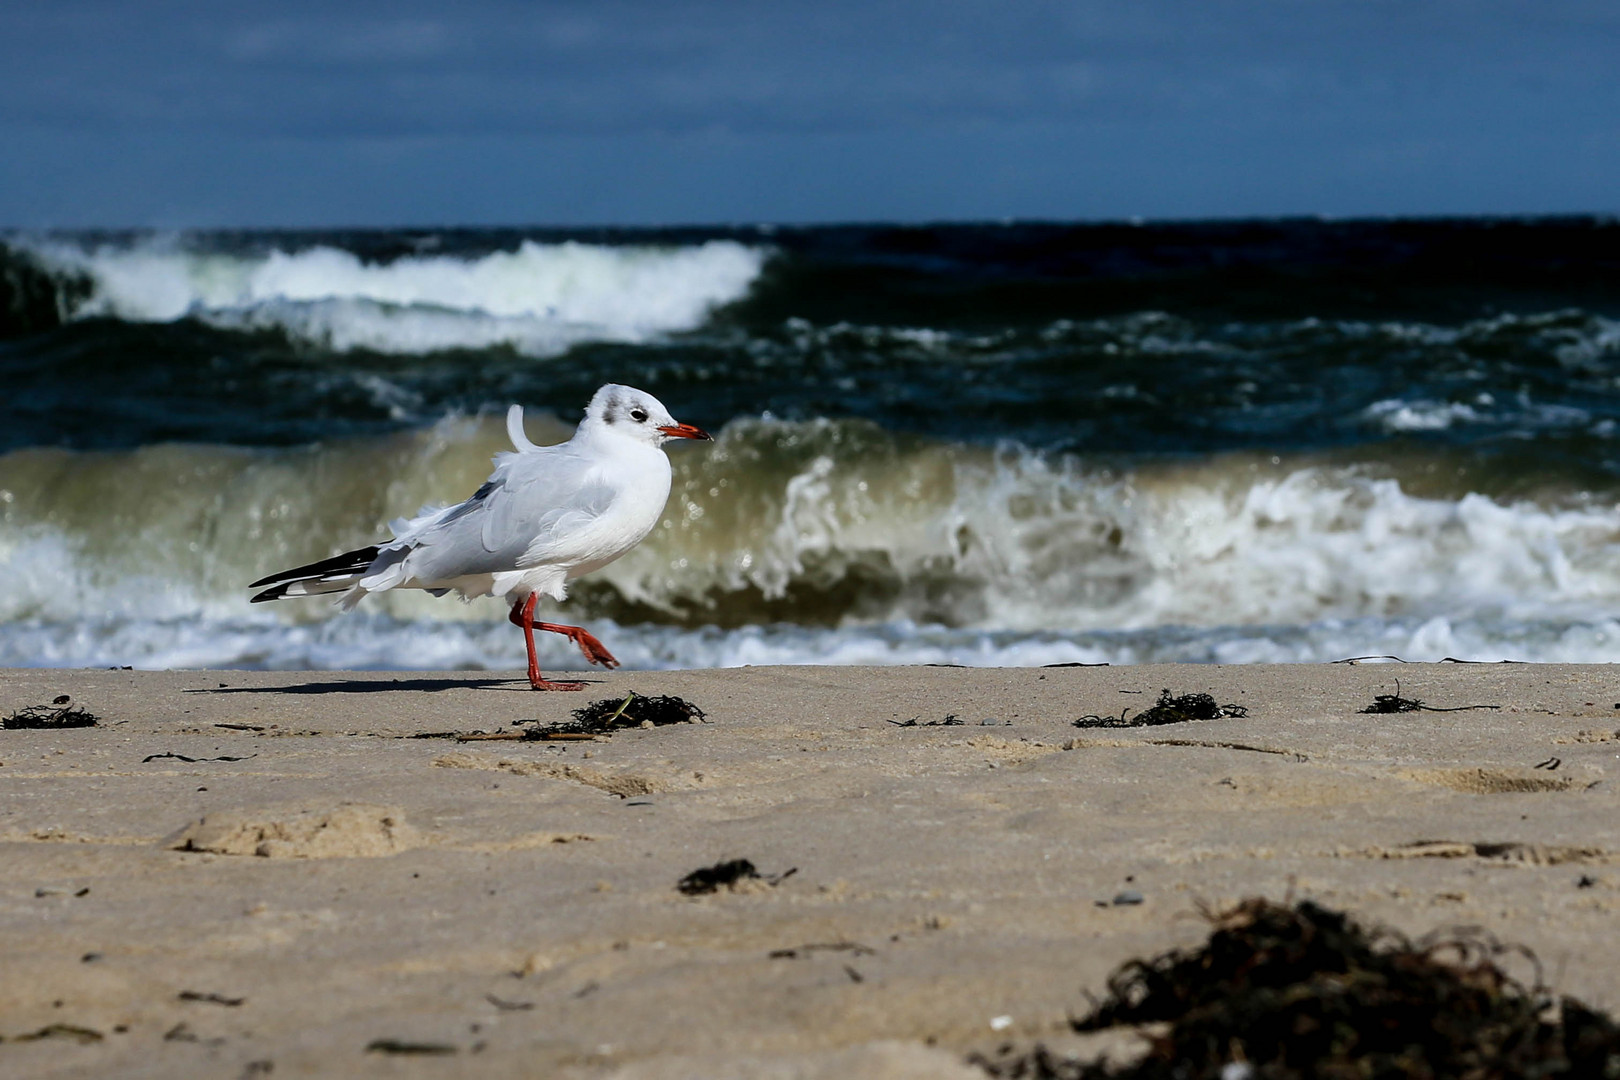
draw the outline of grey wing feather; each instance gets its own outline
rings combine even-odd
[[[595,476],[595,471],[574,455],[561,456],[554,462],[546,462],[541,454],[522,454],[489,497],[482,518],[482,541],[486,550],[522,554],[526,566],[566,556],[567,537],[578,534],[585,524],[606,512],[615,495],[615,489]]]
[[[558,540],[574,531],[579,524],[602,514],[613,499],[613,488],[592,476],[594,470],[578,457],[559,448],[498,454],[496,470],[485,484],[466,502],[409,523],[410,535],[399,538],[412,544],[411,574],[420,580],[446,580],[470,574],[495,573],[545,562],[564,553]]]

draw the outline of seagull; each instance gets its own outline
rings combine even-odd
[[[261,578],[249,587],[265,589],[250,599],[257,604],[290,597],[338,593],[340,607],[349,611],[367,594],[399,588],[422,589],[437,597],[455,590],[465,599],[501,594],[511,605],[510,620],[525,631],[530,685],[535,690],[582,690],[583,682],[548,682],[540,674],[533,634],[536,629],[566,636],[577,645],[588,662],[612,668],[620,664],[596,637],[579,627],[534,621],[534,609],[541,594],[564,601],[568,581],[607,565],[637,545],[659,521],[671,489],[671,464],[661,446],[670,439],[713,440],[705,430],[675,421],[663,404],[645,391],[610,383],[595,392],[574,435],[565,444],[537,447],[524,433],[522,405],[510,406],[506,428],[515,450],[496,453],[491,477],[467,500],[451,507],[426,507],[414,518],[391,521],[393,539]]]

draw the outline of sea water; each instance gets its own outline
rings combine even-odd
[[[1140,225],[1045,224],[632,230],[11,234],[0,245],[0,666],[512,668],[524,657],[502,603],[384,594],[341,616],[322,598],[249,606],[249,580],[386,537],[388,519],[471,494],[504,444],[505,406],[522,401],[536,441],[564,440],[597,384],[639,385],[718,438],[712,446],[671,445],[676,481],[662,522],[636,551],[577,583],[553,619],[588,624],[629,667],[788,663],[1308,662],[1359,655],[1608,662],[1620,654],[1620,224],[1604,219],[1335,222],[1308,220]],[[581,665],[561,639],[546,641],[545,667]]]

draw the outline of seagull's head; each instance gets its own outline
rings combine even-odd
[[[642,441],[656,446],[674,438],[704,440],[712,440],[711,436],[700,428],[675,421],[663,404],[646,392],[620,384],[606,384],[596,392],[586,409],[586,424],[620,436]]]

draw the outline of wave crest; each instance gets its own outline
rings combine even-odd
[[[1602,620],[1620,601],[1620,510],[1602,503],[1415,496],[1392,471],[1239,455],[1115,471],[1085,460],[1007,445],[990,449],[896,435],[866,422],[756,420],[729,424],[712,450],[677,453],[674,493],[655,534],[624,559],[574,584],[570,618],[613,618],[624,624],[735,628],[782,623],[831,629],[904,623],[989,633],[1128,633],[1156,627],[1296,627],[1356,619]],[[247,613],[245,582],[271,571],[376,540],[387,519],[427,502],[459,499],[476,487],[504,436],[497,418],[448,420],[430,429],[285,452],[168,445],[104,454],[32,449],[0,457],[0,622],[35,619],[73,624],[90,611],[162,612],[171,617],[240,618]],[[366,604],[399,619],[497,620],[499,605],[461,605],[410,593],[369,598]],[[280,604],[267,617],[304,624],[333,616],[328,604]]]
[[[135,322],[166,322],[190,317],[227,330],[276,330],[299,342],[342,352],[359,349],[396,355],[505,346],[536,357],[554,355],[584,341],[638,342],[700,326],[716,308],[743,298],[761,272],[769,251],[725,239],[674,248],[524,241],[515,249],[474,256],[418,255],[371,263],[351,252],[326,246],[258,254],[197,252],[176,241],[150,238],[127,244],[86,245],[63,240],[11,241],[33,260],[60,278],[84,283],[64,300],[69,318],[112,318]]]
[[[897,620],[992,630],[1117,631],[1176,625],[1196,627],[1306,625],[1326,619],[1493,615],[1513,618],[1602,617],[1620,597],[1620,512],[1609,506],[1544,506],[1525,500],[1505,504],[1479,494],[1427,499],[1409,493],[1398,479],[1366,468],[1290,463],[1240,454],[1197,464],[1146,466],[1118,473],[1074,457],[1040,454],[1012,445],[987,449],[896,438],[866,424],[734,424],[714,456],[685,462],[659,537],[599,574],[591,600],[622,618],[662,613],[673,622],[732,626],[780,620],[829,625]]]

